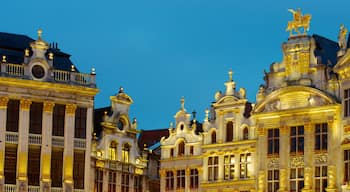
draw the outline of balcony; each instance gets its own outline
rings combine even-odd
[[[8,192],[16,192],[16,185],[9,184],[5,184],[4,187],[5,190],[3,191]]]
[[[40,186],[28,186],[28,192],[40,192]]]
[[[58,136],[52,136],[52,146],[57,147],[64,147],[64,137]]]
[[[85,139],[81,139],[75,138],[74,141],[74,148],[81,149],[85,150],[86,146],[86,140]]]
[[[39,134],[29,134],[29,144],[36,145],[41,145],[42,143],[42,136]]]
[[[18,133],[16,132],[6,132],[6,136],[5,137],[6,143],[17,144],[18,142]]]

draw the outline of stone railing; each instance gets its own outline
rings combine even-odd
[[[9,184],[5,184],[4,187],[5,190],[3,191],[8,192],[17,192],[16,187],[16,185]]]
[[[83,139],[74,138],[74,148],[85,149],[86,147],[86,141],[87,140]]]
[[[84,192],[84,189],[74,189],[74,192]]]
[[[29,144],[40,145],[41,145],[42,141],[42,136],[39,134],[29,134]]]
[[[63,192],[63,189],[62,188],[52,187],[51,190],[51,192]]]
[[[59,147],[64,147],[64,137],[58,136],[52,136],[52,146]]]
[[[40,186],[28,186],[28,192],[40,192]]]
[[[18,142],[18,133],[16,132],[6,132],[6,136],[5,137],[6,143],[8,143],[17,144]]]
[[[54,70],[49,70],[49,76],[47,80],[51,82],[53,82],[71,84],[90,87],[96,87],[95,76],[94,71],[90,74],[80,73],[73,71],[74,72],[52,69]],[[30,75],[31,74],[26,74],[31,72],[27,69],[27,65],[7,63],[1,63],[0,61],[1,69],[1,76],[12,77],[16,77],[24,79],[28,79]]]

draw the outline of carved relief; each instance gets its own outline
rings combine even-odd
[[[266,104],[264,112],[265,111],[274,111],[279,110],[281,105],[280,104],[280,100],[278,99],[276,100],[271,102],[267,104]]]
[[[8,104],[9,98],[7,97],[0,97],[0,108],[6,108],[7,106],[7,102]]]
[[[291,167],[304,167],[304,157],[303,155],[301,156],[291,156],[290,159],[290,163]]]
[[[56,103],[51,102],[44,102],[43,111],[45,112],[52,113],[53,112],[53,108],[55,104]]]
[[[66,107],[66,113],[72,115],[76,114],[75,113],[75,111],[77,107],[75,104],[67,104]]]
[[[323,154],[316,154],[314,155],[315,163],[316,164],[323,164],[327,163],[328,159],[328,155],[325,153],[321,153]]]
[[[20,102],[20,108],[23,110],[29,110],[30,108],[31,102],[32,104],[31,100],[27,99],[21,99]]]
[[[279,159],[277,158],[270,158],[269,160],[268,158],[267,167],[269,169],[278,169],[279,167]]]
[[[308,100],[310,106],[321,106],[325,104],[326,104],[325,100],[319,96],[317,95],[313,95],[309,97]]]

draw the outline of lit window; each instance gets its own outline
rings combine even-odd
[[[319,166],[315,167],[315,191],[317,192],[321,192],[326,191],[327,183],[327,166]]]
[[[123,162],[128,163],[129,161],[130,148],[129,143],[128,145],[127,143],[123,145],[122,152],[122,158]]]
[[[109,150],[110,160],[117,160],[117,143],[114,141],[112,141],[110,145]]]
[[[218,178],[218,157],[209,157],[208,160],[208,181],[216,181]]]
[[[199,183],[198,174],[198,170],[196,169],[191,169],[190,172],[190,188],[198,188]]]
[[[178,189],[185,188],[185,170],[177,170],[177,176],[176,174],[177,179],[176,188]]]
[[[290,138],[291,142],[290,147],[290,152],[293,153],[303,153],[304,151],[304,126],[294,126],[296,127],[291,127],[290,132]]]
[[[252,170],[251,159],[251,153],[247,153],[245,154],[240,154],[240,178],[249,178],[250,176],[250,171]]]
[[[328,138],[328,125],[327,123],[324,123],[320,124],[316,124],[315,129],[315,150],[327,150]]]
[[[268,129],[268,153],[269,155],[274,154],[279,154],[279,129]]]
[[[224,157],[224,179],[226,180],[230,180],[234,179],[235,167],[235,156],[233,155],[227,155],[225,156]]]
[[[233,122],[231,121],[227,123],[226,126],[226,142],[230,142],[233,141]]]
[[[174,175],[172,171],[167,171],[166,174],[166,190],[173,190],[174,188]]]
[[[304,186],[304,169],[302,168],[293,168],[291,169],[290,170],[290,192],[301,192]]]
[[[268,170],[268,174],[267,178],[268,186],[267,184],[268,190],[266,191],[271,192],[277,192],[279,188],[279,170],[277,169],[273,169],[275,170]]]

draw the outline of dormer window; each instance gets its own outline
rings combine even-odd
[[[124,123],[122,119],[119,119],[118,124],[117,122],[117,126],[119,130],[123,130],[124,128]]]
[[[214,130],[211,134],[211,143],[214,144],[216,143],[216,133]]]
[[[109,148],[109,152],[110,160],[117,160],[117,143],[114,141],[112,141]]]
[[[122,159],[124,163],[129,163],[130,148],[129,144],[127,143],[126,142],[123,146],[122,151]]]
[[[183,156],[185,152],[185,145],[184,141],[181,141],[178,145],[178,156]]]
[[[233,141],[233,122],[231,121],[227,123],[226,126],[226,142],[230,142]]]
[[[248,140],[249,136],[248,126],[247,128],[246,126],[243,130],[243,140]]]

